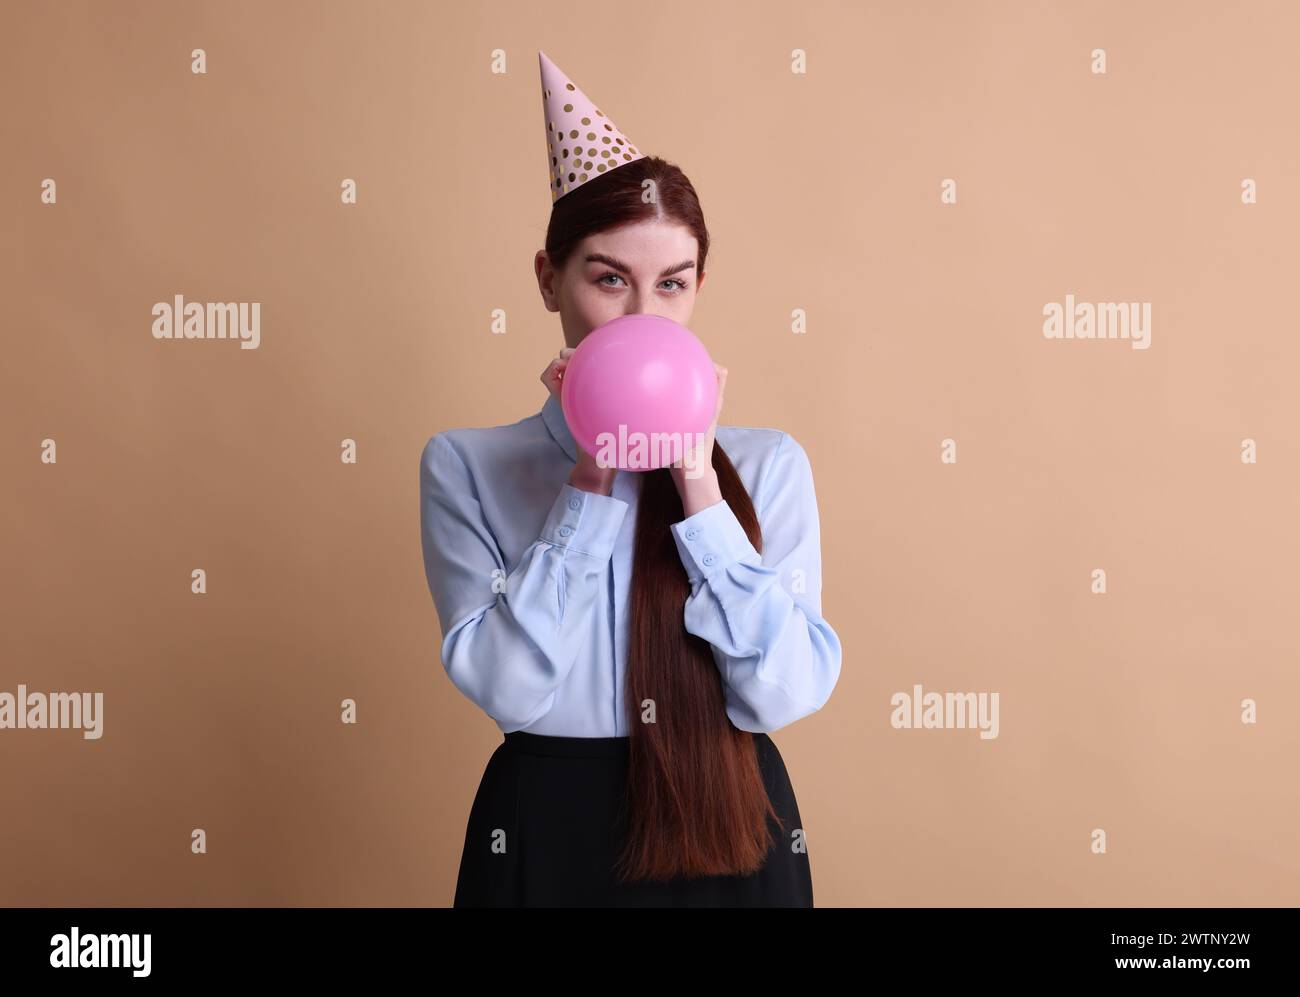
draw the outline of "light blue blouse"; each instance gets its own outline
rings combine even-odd
[[[495,720],[501,730],[581,737],[627,736],[623,678],[628,657],[628,616],[639,471],[617,471],[610,496],[585,491],[567,483],[578,453],[558,399],[550,394],[540,412],[505,426],[443,430],[425,444],[420,465],[421,534],[426,576],[442,629],[440,659],[454,686]],[[763,554],[757,553],[725,499],[670,526],[691,587],[682,617],[685,629],[709,642],[723,679],[727,714],[737,729],[772,732],[820,709],[830,697],[841,668],[841,641],[821,614],[821,562],[819,518],[809,458],[799,442],[781,430],[718,425],[715,438],[725,448],[754,504],[763,536]]]

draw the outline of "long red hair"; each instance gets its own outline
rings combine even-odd
[[[629,609],[629,649],[625,687],[630,745],[625,818],[626,837],[616,873],[625,881],[751,874],[762,866],[773,839],[769,819],[782,824],[768,797],[758,765],[753,735],[734,727],[726,713],[722,677],[708,642],[685,631],[682,612],[691,587],[669,527],[686,516],[670,471],[665,468],[641,473]],[[554,268],[562,268],[580,241],[593,233],[649,218],[669,220],[688,227],[698,239],[697,276],[703,272],[710,240],[698,198],[687,176],[676,166],[658,157],[646,157],[620,166],[586,182],[554,202],[544,247]],[[722,446],[715,439],[712,462],[723,496],[758,552],[762,550],[762,536],[752,500]],[[643,199],[643,180],[654,180],[654,200]]]

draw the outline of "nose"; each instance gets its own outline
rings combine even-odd
[[[632,315],[643,314],[650,315],[657,315],[659,303],[650,293],[638,290],[635,294],[629,295],[626,306],[625,315]]]

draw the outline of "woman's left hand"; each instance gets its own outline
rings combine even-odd
[[[691,498],[707,498],[718,492],[716,474],[713,468],[712,458],[718,420],[723,406],[727,369],[714,362],[715,373],[717,377],[717,399],[713,419],[704,437],[696,447],[690,461],[684,458],[669,466],[684,505],[688,504],[688,493]]]

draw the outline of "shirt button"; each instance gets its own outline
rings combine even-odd
[[[704,555],[703,561],[703,565],[710,566],[715,563],[716,559],[716,555],[712,553]]]
[[[559,534],[564,537],[567,537],[572,534],[573,528],[567,525],[565,525],[560,527]]]
[[[697,528],[689,528],[685,535],[687,540],[693,540],[697,537],[699,532]]]
[[[581,500],[576,497],[571,497],[568,503],[569,508],[575,510],[579,508],[581,504]]]

